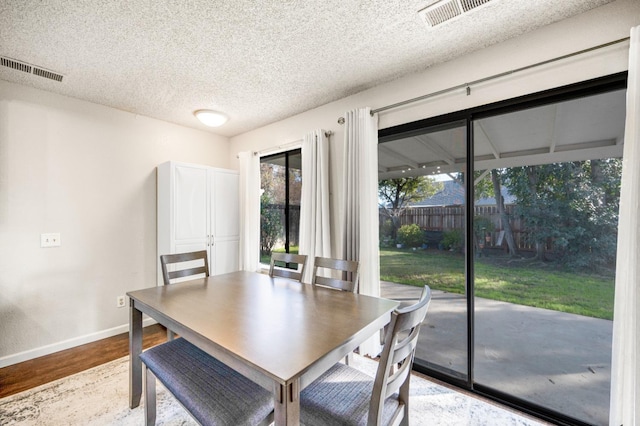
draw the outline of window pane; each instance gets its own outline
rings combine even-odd
[[[298,253],[299,241],[300,207],[302,181],[301,158],[301,151],[291,153],[289,157],[289,174],[288,178],[289,190],[289,203],[288,207],[289,221],[289,252],[294,253]]]
[[[474,232],[475,346],[475,382],[592,424],[608,424],[612,325],[618,212],[625,110],[623,90],[607,93],[474,121],[476,163]]]
[[[297,252],[299,229],[300,193],[302,179],[301,172],[301,157],[300,150],[294,150],[261,158],[261,244],[261,263],[269,263],[272,251],[287,252]]]
[[[382,285],[381,290],[382,296],[410,303],[416,302],[425,283],[432,288],[432,299],[426,321],[416,350],[415,363],[432,368],[456,378],[466,378],[468,369],[467,352],[467,312],[465,274],[465,184],[466,152],[466,124],[462,122],[440,127],[430,127],[410,136],[379,144],[379,167],[380,237],[380,265]]]

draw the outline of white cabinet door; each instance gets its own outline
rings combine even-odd
[[[158,259],[158,285],[162,284],[162,275],[160,271],[159,256],[163,254],[178,253],[204,250],[208,250],[210,275],[216,275],[239,270],[239,174],[234,171],[184,163],[167,162],[158,166],[158,233],[157,237]]]
[[[208,179],[208,170],[204,168],[187,166],[176,166],[174,176],[174,186],[175,201],[173,206],[175,213],[174,241],[176,253],[184,250],[177,251],[178,246],[184,246],[206,248],[209,231],[209,213],[208,202],[209,198]]]
[[[232,240],[222,240],[217,242],[212,246],[211,255],[212,263],[215,269],[210,271],[211,275],[218,275],[238,271],[239,269],[239,239],[234,239]]]
[[[213,192],[211,209],[213,216],[214,235],[216,239],[220,238],[224,239],[229,238],[239,238],[239,183],[238,174],[216,171],[213,180]]]
[[[215,170],[212,175],[211,183],[212,190],[211,195],[211,225],[213,229],[213,242],[210,253],[211,265],[211,275],[217,275],[239,270],[239,178],[237,173]]]

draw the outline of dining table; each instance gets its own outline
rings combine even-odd
[[[130,408],[139,406],[142,393],[142,366],[141,362],[143,313],[235,370],[272,392],[274,396],[274,425],[298,425],[300,416],[300,391],[389,323],[391,312],[399,305],[396,301],[332,289],[275,277],[257,272],[238,271],[189,281],[128,292],[130,300],[130,333],[129,337],[130,365]]]

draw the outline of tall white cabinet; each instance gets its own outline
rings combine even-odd
[[[159,260],[159,255],[204,250],[208,251],[210,275],[216,275],[239,270],[239,174],[235,171],[193,164],[174,162],[167,162],[157,166],[157,213],[158,285],[163,284]]]

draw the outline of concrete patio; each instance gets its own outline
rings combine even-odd
[[[475,382],[569,415],[594,425],[608,425],[612,321],[605,320],[486,299],[475,298]],[[466,299],[461,295],[433,290],[432,300],[424,327],[421,332],[416,357],[461,373],[467,373],[466,322]],[[418,298],[421,288],[382,281],[380,296],[410,303]]]

